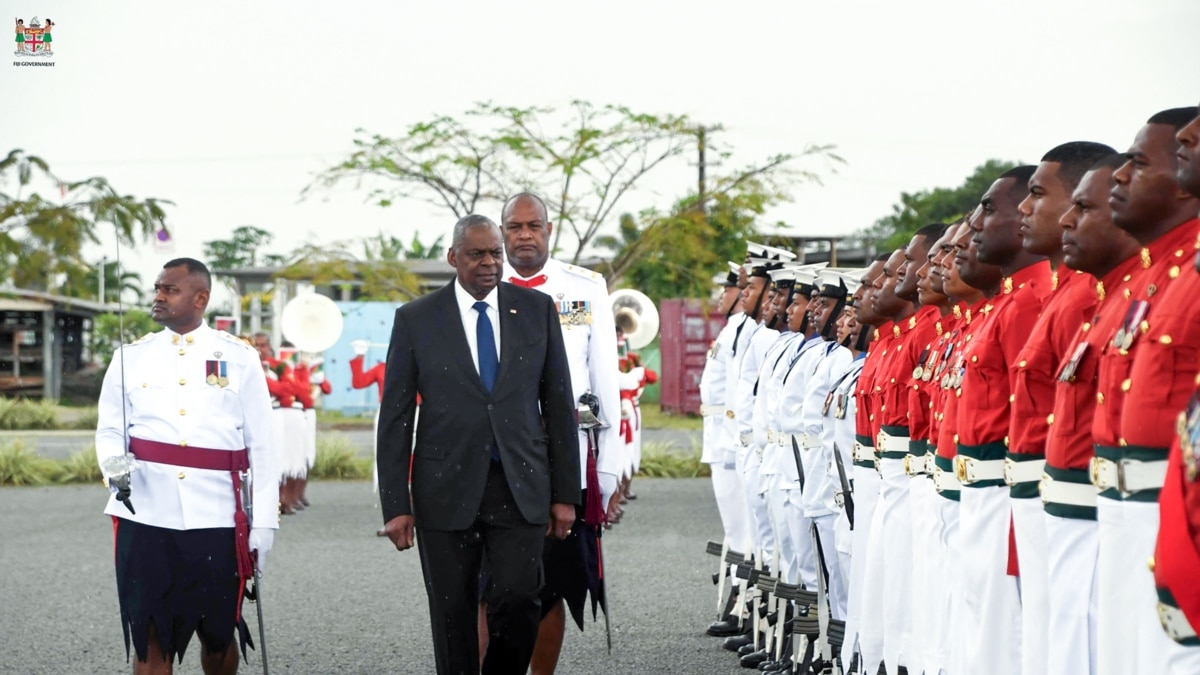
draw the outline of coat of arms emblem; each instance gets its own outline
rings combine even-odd
[[[45,58],[53,56],[53,41],[52,30],[55,25],[51,19],[47,18],[44,23],[35,16],[26,24],[24,20],[19,18],[15,19],[15,48],[14,55],[26,57],[38,57]]]

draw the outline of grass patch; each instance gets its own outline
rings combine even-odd
[[[19,439],[0,447],[0,484],[19,486],[44,485],[51,483],[59,473],[59,462],[38,456],[25,446]]]
[[[666,429],[696,431],[700,432],[703,428],[702,418],[688,415],[677,415],[664,412],[659,403],[644,403],[640,406],[642,427],[648,429]]]
[[[89,407],[75,408],[68,408],[64,412],[70,411],[62,416],[65,418],[62,423],[62,428],[76,430],[89,430],[94,431],[98,425],[98,409],[94,406]]]
[[[64,484],[99,483],[104,479],[98,463],[94,445],[74,453],[65,460],[55,462],[56,468],[55,483]]]
[[[0,429],[7,430],[50,430],[60,428],[58,418],[58,406],[56,401],[50,400],[40,400],[0,398]]]
[[[680,450],[672,443],[644,443],[640,467],[637,475],[654,478],[694,478],[711,476],[711,466],[701,461],[701,449],[697,443],[688,451]]]
[[[356,448],[347,437],[341,434],[327,434],[318,437],[316,461],[307,474],[309,479],[344,480],[360,480],[369,479],[372,474],[372,459],[365,457],[360,457]]]
[[[335,410],[317,409],[317,420],[319,425],[326,426],[353,426],[372,427],[374,423],[373,418],[373,414],[361,415],[347,415],[339,410]]]

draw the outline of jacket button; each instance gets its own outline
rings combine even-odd
[[[494,409],[494,405],[492,404],[488,404],[487,406],[487,410],[491,411]]]
[[[186,415],[186,411],[185,409],[181,409],[179,413],[181,416],[185,416]]]
[[[179,472],[178,475],[178,479],[182,480],[183,479],[185,478],[185,473],[183,472]]]
[[[179,381],[179,385],[182,386],[186,385],[186,379],[182,378]]]

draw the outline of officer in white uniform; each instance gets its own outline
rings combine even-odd
[[[801,454],[806,476],[802,497],[804,515],[811,520],[821,544],[821,551],[828,576],[829,605],[832,619],[844,620],[846,615],[846,594],[835,542],[834,522],[837,509],[834,495],[840,488],[836,472],[831,470],[834,462],[832,443],[822,443],[827,413],[832,406],[831,393],[841,375],[854,359],[850,351],[836,342],[836,324],[845,305],[847,288],[838,271],[825,269],[818,273],[820,308],[814,320],[824,343],[820,348],[824,353],[809,377],[801,410]]]
[[[585,493],[584,515],[602,519],[612,504],[623,468],[628,464],[625,445],[619,434],[621,414],[618,355],[615,321],[603,275],[549,258],[549,239],[553,227],[542,199],[531,193],[521,193],[509,199],[503,207],[501,222],[508,264],[503,277],[505,281],[544,292],[552,298],[558,309],[570,371],[574,401],[589,393],[599,401],[598,418],[606,426],[596,430],[596,447],[590,447],[587,432],[580,430],[580,484]],[[560,598],[567,600],[577,625],[583,629],[582,569],[577,577],[574,571],[561,569],[568,560],[577,559],[578,539],[588,529],[581,522],[571,528],[572,534],[562,541],[548,539],[543,558],[547,576],[542,595],[543,620],[531,668],[536,672],[553,669],[553,664],[542,660],[551,656],[556,663],[562,642],[565,617]],[[594,465],[597,484],[589,486],[588,465]],[[598,507],[600,515],[588,514]]]
[[[744,499],[740,497],[732,456],[727,463],[725,449],[732,446],[725,420],[725,404],[728,367],[737,331],[744,318],[744,313],[740,311],[740,290],[738,285],[741,268],[740,263],[728,262],[729,268],[715,312],[728,318],[709,350],[699,385],[703,424],[701,461],[710,465],[714,495],[723,529],[725,546],[741,553],[749,552],[739,547],[748,535],[748,514]],[[719,637],[728,637],[740,632],[736,618],[727,615],[708,627],[707,634]],[[735,586],[738,579],[732,578]]]
[[[278,473],[269,395],[256,350],[239,339],[202,323],[212,279],[201,262],[183,257],[166,263],[156,282],[152,318],[167,329],[153,333],[117,351],[105,376],[98,404],[97,458],[113,492],[104,512],[115,519],[115,561],[127,651],[131,637],[140,661],[162,660],[184,652],[194,628],[200,632],[204,669],[220,664],[236,666],[238,655],[232,636],[240,616],[241,584],[253,573],[254,555],[261,570],[278,524]],[[112,462],[123,458],[127,441],[134,460],[131,474],[112,469]],[[238,489],[249,481],[253,513],[247,518]],[[128,491],[120,488],[127,477]]]

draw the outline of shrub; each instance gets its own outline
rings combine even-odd
[[[318,437],[316,461],[307,474],[309,479],[361,480],[368,479],[372,476],[372,459],[365,457],[359,457],[356,449],[344,434],[331,434]]]
[[[672,443],[644,443],[641,462],[637,475],[656,478],[687,478],[706,477],[711,475],[711,467],[706,463],[700,461],[701,451],[700,446],[695,443],[690,451],[677,450]]]
[[[0,447],[0,484],[17,486],[44,485],[52,482],[59,472],[59,464],[53,460],[37,456],[18,439]]]
[[[98,464],[94,445],[73,453],[69,458],[56,463],[57,475],[54,476],[54,482],[61,484],[96,483],[103,481],[103,476]]]

